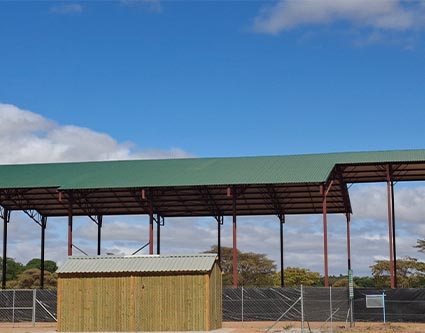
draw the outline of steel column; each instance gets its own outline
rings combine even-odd
[[[333,180],[332,180],[327,187],[326,189],[324,185],[320,185],[320,191],[323,197],[322,207],[323,217],[323,231],[324,235],[323,239],[324,245],[324,286],[329,287],[328,261],[328,251],[327,218],[327,196],[333,184]]]
[[[392,210],[392,226],[393,246],[393,255],[394,283],[394,287],[397,288],[397,265],[396,246],[396,241],[395,222],[395,209],[394,190],[394,183],[395,182],[391,181],[391,196],[392,204],[391,202]]]
[[[324,195],[323,198],[323,202],[322,206],[323,212],[323,231],[324,235],[323,239],[324,245],[324,285],[325,287],[329,287],[328,271],[328,250],[327,229],[327,204],[326,195]]]
[[[68,210],[68,256],[72,256],[72,252],[73,250],[72,246],[73,240],[73,212],[72,201],[70,197],[69,201]]]
[[[149,254],[152,255],[154,254],[153,233],[153,227],[154,217],[152,204],[150,204],[149,219]]]
[[[235,189],[233,186],[232,191],[232,195],[233,217],[233,248],[232,254],[233,256],[233,275],[232,273],[233,281],[233,288],[237,288],[238,284],[238,271],[237,244],[237,228],[236,224],[237,220],[236,209],[236,196]]]
[[[218,217],[217,222],[217,243],[218,261],[221,268],[221,222],[223,218],[224,217]]]
[[[40,288],[44,290],[45,261],[45,232],[47,225],[47,217],[42,215],[41,220],[41,254],[40,273]]]
[[[280,229],[280,273],[281,271],[280,277],[281,283],[281,287],[284,287],[284,253],[283,244],[284,246],[283,239],[283,224],[285,223],[285,219],[284,215],[280,216],[279,215]]]
[[[352,269],[351,268],[351,245],[350,226],[350,213],[347,213],[346,216],[346,229],[347,251],[347,258],[348,270]]]
[[[6,289],[6,283],[7,263],[7,224],[9,223],[10,211],[6,208],[4,208],[3,211],[4,216],[3,217],[4,226],[3,233],[3,252],[2,273],[2,289]]]
[[[159,214],[157,214],[157,247],[156,245],[157,249],[157,253],[159,256],[160,252],[160,232],[161,222],[160,224],[161,219]]]
[[[392,203],[391,196],[392,198],[391,189],[391,184],[390,165],[386,165],[387,187],[387,195],[388,217],[388,223],[389,245],[389,252],[390,284],[391,288],[395,288],[394,273],[394,265],[393,254],[394,250],[393,245],[393,238],[392,207]]]
[[[101,231],[103,223],[103,217],[102,215],[98,215],[97,218],[97,232],[98,230],[97,237],[97,255],[101,255]]]

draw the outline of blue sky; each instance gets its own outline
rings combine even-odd
[[[334,22],[299,24],[290,29],[272,33],[257,31],[254,26],[262,11],[273,6],[274,2],[252,1],[178,1],[76,2],[4,2],[0,3],[1,71],[0,94],[1,101],[28,109],[61,123],[88,127],[111,135],[120,141],[130,141],[142,147],[180,147],[198,156],[229,156],[422,147],[422,124],[425,119],[424,105],[425,59],[422,27],[381,29],[351,20],[336,17]]]
[[[425,4],[420,2],[350,0],[341,2],[326,0],[294,1],[192,1],[125,0],[101,2],[42,1],[0,2],[0,117],[2,121],[0,139],[3,149],[1,163],[41,162],[71,160],[209,156],[273,155],[324,152],[424,148],[423,138],[425,117]],[[406,236],[405,255],[416,255],[411,247],[422,231],[416,215],[406,213],[400,224],[400,233]],[[361,212],[354,228],[358,228],[359,248],[365,239],[364,229],[370,219],[383,225],[377,236],[385,244],[385,206],[382,215],[369,217]],[[359,186],[358,190],[360,203],[364,188],[370,189],[369,196],[379,196],[383,188]],[[313,218],[305,218],[303,223],[312,223],[312,233],[319,233],[321,225]],[[263,242],[268,243],[267,231],[275,229],[272,218],[265,225]],[[207,240],[215,230],[198,221],[199,230],[204,230]],[[418,197],[425,198],[423,184],[412,184]],[[370,261],[359,261],[362,273],[368,274]],[[334,236],[343,243],[344,232],[337,225]],[[122,239],[119,247],[111,240],[111,249],[128,247],[128,240]],[[277,258],[269,247],[259,246],[253,250],[263,251]],[[12,246],[12,257],[28,258]],[[336,273],[343,271],[343,260],[330,270]],[[377,251],[377,258],[387,255],[382,245]],[[203,250],[213,244],[203,244],[193,248]],[[294,236],[305,227],[293,227]],[[415,212],[421,215],[421,198]],[[313,269],[321,269],[314,263],[305,263]],[[246,230],[246,243],[246,250],[251,241]],[[335,247],[335,258],[342,250]],[[62,261],[65,253],[54,258]],[[179,248],[177,242],[169,251]]]

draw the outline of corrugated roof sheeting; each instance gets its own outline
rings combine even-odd
[[[160,255],[138,256],[119,256],[73,257],[69,257],[65,263],[58,269],[57,274],[96,273],[146,273],[169,272],[207,272],[211,270],[217,257],[215,254],[197,254],[195,255]]]
[[[387,181],[387,164],[391,163],[391,180],[398,181],[425,180],[425,150],[403,150],[399,151],[359,152],[281,156],[176,159],[172,160],[143,160],[13,165],[0,165],[0,205],[12,210],[36,210],[44,216],[66,216],[71,203],[73,215],[97,215],[148,214],[149,202],[153,204],[154,212],[164,217],[232,215],[233,211],[231,196],[228,195],[228,187],[235,184],[237,193],[237,215],[313,214],[322,212],[322,195],[319,187],[332,178],[333,182],[327,200],[329,213],[345,213],[351,210],[346,183],[354,183]]]
[[[16,165],[0,166],[0,188],[11,188],[56,187],[63,189],[117,188],[132,187],[192,186],[203,185],[261,184],[278,183],[292,183],[315,182],[325,180],[333,165],[332,161],[315,158],[315,155],[300,155],[298,156],[243,157],[233,158],[210,158],[186,159],[112,161],[96,162],[44,164]]]
[[[135,187],[193,186],[204,185],[260,184],[287,183],[300,183],[321,182],[325,181],[335,164],[362,163],[404,162],[425,161],[425,150],[401,150],[397,151],[359,152],[278,156],[219,158],[200,158],[156,160],[106,161],[98,162],[62,163],[15,165],[0,165],[0,188],[18,188],[57,187],[63,189],[118,188]]]

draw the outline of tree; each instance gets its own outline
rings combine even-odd
[[[310,271],[309,269],[293,267],[288,267],[284,269],[284,283],[286,287],[299,286],[303,285],[304,286],[316,286],[320,285],[321,278],[319,273]],[[280,286],[280,271],[274,275],[274,286]]]
[[[237,250],[238,262],[238,285],[245,286],[253,286],[258,287],[273,286],[273,276],[276,271],[276,266],[273,261],[267,258],[265,254],[259,254],[251,252],[245,253]],[[221,247],[221,267],[223,274],[223,286],[227,287],[232,286],[233,258],[233,250],[229,247]],[[212,246],[210,250],[204,252],[206,253],[218,253],[218,246]]]
[[[356,287],[361,288],[370,288],[375,287],[374,279],[373,278],[368,276],[364,277],[358,277],[354,276],[353,278],[354,284]]]
[[[40,288],[40,277],[41,271],[37,268],[32,268],[24,271],[19,275],[17,279],[9,282],[8,284],[8,288],[21,289],[33,289]],[[44,289],[55,289],[57,284],[57,275],[48,271],[45,271],[44,278]]]
[[[417,244],[413,247],[418,248],[419,253],[420,252],[425,253],[425,239],[417,239]]]
[[[25,265],[24,269],[26,270],[34,268],[41,269],[41,259],[37,258],[33,258]],[[51,260],[45,260],[45,271],[50,271],[48,272],[54,273],[57,269],[58,268],[56,262],[55,262]]]
[[[425,263],[418,261],[418,259],[409,257],[405,257],[405,258],[397,260],[397,278],[398,286],[406,288],[417,287],[423,287],[425,284]],[[390,268],[390,264],[388,260],[377,260],[374,265],[370,266],[375,284],[375,287],[390,287],[390,279],[389,274]]]
[[[16,279],[19,274],[24,270],[24,266],[21,263],[17,262],[12,258],[7,257],[6,264],[6,280],[12,280]],[[0,271],[2,268],[3,262],[3,258],[0,257]]]

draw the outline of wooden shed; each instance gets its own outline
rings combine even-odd
[[[170,255],[122,256],[70,257],[58,271],[58,331],[104,331],[202,331],[222,328],[222,280],[216,254],[199,254],[197,255]]]

